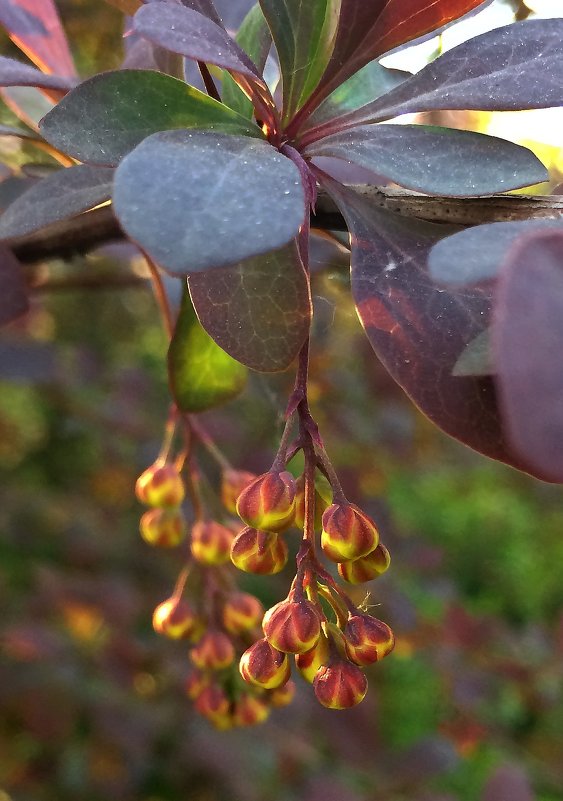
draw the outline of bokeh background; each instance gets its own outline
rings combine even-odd
[[[133,493],[135,479],[157,453],[169,401],[165,365],[167,343],[142,265],[116,247],[86,257],[29,268],[34,300],[31,312],[0,335],[0,801],[421,801],[561,801],[563,797],[563,492],[478,456],[444,436],[422,418],[376,362],[350,304],[346,273],[339,254],[318,255],[314,289],[316,309],[310,397],[329,450],[350,496],[377,519],[393,557],[391,572],[368,587],[376,612],[393,626],[399,640],[393,656],[369,670],[370,693],[358,709],[340,713],[323,710],[302,681],[295,702],[257,729],[217,733],[194,714],[182,688],[188,665],[185,645],[159,640],[150,625],[153,607],[171,593],[183,553],[151,550],[138,536],[139,509]],[[259,472],[269,467],[292,375],[254,376],[242,398],[202,419],[235,466]],[[61,0],[58,4],[83,75],[118,66],[123,54],[121,14],[98,0]],[[455,122],[529,143],[552,169],[552,187],[562,181],[562,153],[550,111],[519,115],[456,115]],[[496,1],[485,13],[418,50],[394,58],[423,60],[455,38],[537,11],[548,16],[559,3]],[[241,577],[241,584],[270,605],[285,595],[290,570],[274,578]],[[19,179],[25,179],[30,150],[0,139],[0,151]],[[249,2],[217,2],[228,24],[236,26]],[[215,465],[202,454],[204,472],[211,488],[219,480]],[[13,173],[0,183],[0,202],[6,202]],[[7,39],[0,39],[2,53],[16,54]]]

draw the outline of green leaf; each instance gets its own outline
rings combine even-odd
[[[451,375],[460,377],[469,376],[488,376],[496,373],[496,369],[493,362],[491,339],[491,329],[487,328],[470,341],[462,352],[454,366]]]
[[[44,138],[60,150],[84,162],[101,165],[114,166],[141,141],[155,132],[176,129],[210,129],[227,133],[257,137],[261,136],[258,128],[232,110],[182,81],[154,71],[144,70],[123,70],[104,73],[87,80],[72,91],[43,119],[40,127]]]
[[[329,122],[344,114],[354,111],[386,94],[410,77],[410,73],[403,72],[399,70],[389,69],[384,67],[376,61],[372,61],[356,73],[333,92],[316,110],[308,120],[304,130],[308,130],[324,123]]]
[[[236,39],[237,44],[242,48],[256,65],[259,71],[263,72],[272,41],[270,32],[259,3],[256,3],[250,10],[241,24]],[[222,97],[223,103],[246,118],[252,119],[254,111],[253,104],[239,87],[229,73],[225,71],[222,77]]]
[[[335,40],[340,4],[339,0],[260,0],[261,6],[270,28],[279,57],[283,83],[283,98],[284,120],[288,122],[308,98],[319,82],[329,61]]]
[[[295,164],[265,141],[208,132],[166,131],[149,137],[124,159],[116,171],[113,199],[115,211],[126,233],[158,263],[171,273],[179,275],[235,264],[243,259],[279,248],[295,238],[305,218],[305,198],[299,172]]]
[[[244,389],[247,378],[247,369],[222,350],[206,332],[199,322],[190,299],[187,286],[183,293],[181,309],[169,350],[168,357],[169,378],[173,395],[179,409],[185,412],[201,412],[220,405],[237,396]]]

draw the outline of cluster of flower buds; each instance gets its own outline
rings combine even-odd
[[[292,657],[298,671],[313,687],[318,701],[329,709],[347,709],[364,700],[368,684],[363,668],[385,657],[394,648],[394,636],[389,626],[356,607],[346,593],[310,554],[307,570],[298,570],[288,597],[267,611],[262,620],[263,638],[256,641],[244,652],[239,664],[240,675],[250,687],[279,691],[290,681]],[[246,526],[233,541],[230,558],[239,569],[258,574],[278,573],[286,565],[288,549],[280,533],[292,526],[305,529],[305,480],[303,476],[295,480],[290,473],[273,469],[251,481],[241,492],[236,503],[236,511]],[[309,495],[314,496],[314,529],[321,530],[320,543],[323,554],[332,562],[337,564],[340,577],[353,585],[368,581],[385,572],[390,562],[388,550],[380,543],[377,527],[368,515],[345,499],[340,490],[334,502],[332,488],[326,477],[317,477]],[[324,606],[334,611],[334,621],[328,618],[319,599],[321,595],[328,602]]]
[[[148,544],[158,547],[176,547],[185,539],[187,532],[186,522],[181,506],[185,496],[185,487],[179,471],[175,465],[161,460],[157,461],[143,472],[136,482],[136,496],[141,503],[151,508],[141,517],[140,524],[141,535]]]

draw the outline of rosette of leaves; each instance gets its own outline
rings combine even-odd
[[[239,366],[270,373],[288,368],[310,334],[311,300],[307,245],[318,189],[329,194],[346,222],[350,243],[352,292],[360,320],[378,358],[424,413],[449,434],[481,452],[551,480],[563,481],[563,459],[554,444],[563,432],[562,373],[553,366],[554,342],[562,342],[561,222],[552,222],[553,230],[530,230],[508,222],[498,238],[488,225],[459,233],[456,227],[419,221],[378,207],[368,196],[335,180],[320,167],[323,156],[358,165],[410,191],[455,199],[489,196],[546,181],[547,170],[529,150],[500,139],[468,131],[418,124],[388,124],[400,115],[441,110],[515,110],[563,105],[563,19],[522,21],[482,34],[444,53],[414,76],[384,68],[379,60],[390,51],[420,39],[488,4],[477,0],[262,0],[251,8],[235,39],[228,34],[211,0],[113,0],[130,17],[131,50],[123,68],[78,81],[52,0],[29,12],[28,3],[0,0],[0,22],[39,69],[6,58],[0,61],[0,81],[4,87],[32,86],[52,108],[37,125],[0,134],[28,136],[70,165],[42,179],[15,199],[0,219],[2,320],[11,320],[26,307],[20,271],[8,248],[13,240],[110,200],[125,235],[164,271],[185,281],[185,297],[170,358],[171,384],[181,408],[198,411],[234,396],[245,384]],[[197,375],[201,392],[186,392],[191,340],[214,355],[213,369]],[[184,64],[199,64],[206,93],[184,81]],[[263,77],[268,54],[275,53],[281,76],[277,89]],[[530,427],[539,387],[547,393],[544,422]],[[499,291],[491,279],[504,261]],[[511,250],[508,245],[520,234],[530,237]],[[521,313],[533,294],[533,314]],[[531,249],[537,244],[539,263],[535,268]]]

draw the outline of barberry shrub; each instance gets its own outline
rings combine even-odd
[[[345,587],[375,579],[389,568],[390,557],[374,521],[345,496],[308,403],[308,371],[312,314],[309,245],[319,193],[338,209],[324,233],[336,240],[342,217],[349,235],[352,292],[360,320],[379,359],[425,414],[447,432],[480,452],[552,481],[563,481],[561,380],[552,357],[562,325],[562,220],[501,222],[466,229],[402,216],[328,174],[323,157],[349,162],[423,196],[481,198],[547,181],[547,170],[529,150],[500,139],[468,131],[419,124],[391,125],[387,121],[404,114],[460,109],[511,110],[563,105],[563,19],[523,21],[483,34],[441,55],[415,76],[383,67],[380,57],[486,6],[483,0],[265,0],[253,5],[234,39],[228,33],[210,0],[111,0],[128,14],[124,68],[79,80],[53,1],[44,0],[32,11],[20,0],[0,0],[0,23],[36,66],[1,57],[0,80],[12,108],[28,126],[0,129],[0,134],[25,138],[53,155],[62,165],[15,198],[0,219],[0,322],[8,322],[26,312],[28,300],[17,255],[22,239],[79,214],[87,227],[94,208],[109,202],[124,234],[145,256],[171,340],[168,363],[173,402],[159,456],[137,481],[137,499],[149,508],[141,518],[141,535],[150,546],[173,548],[187,541],[189,550],[172,594],[156,608],[153,621],[157,633],[189,642],[192,667],[186,678],[186,693],[200,713],[221,729],[258,723],[293,698],[292,662],[325,707],[344,710],[362,701],[368,689],[364,668],[391,653],[395,641],[390,627],[355,604]],[[285,427],[270,469],[258,477],[228,462],[202,427],[196,414],[230,400],[244,389],[248,370],[270,373],[286,370],[297,360],[296,380],[285,411]],[[302,532],[288,595],[265,612],[258,598],[237,588],[235,568],[264,576],[281,572],[289,561],[288,531]],[[203,496],[197,459],[198,445],[210,451],[222,467],[222,484],[212,505]],[[36,126],[13,87],[34,87],[51,108]],[[183,281],[182,304],[176,315],[165,290],[162,271]],[[191,62],[199,67],[204,92],[184,80]],[[296,455],[303,456],[303,475],[294,476]]]

